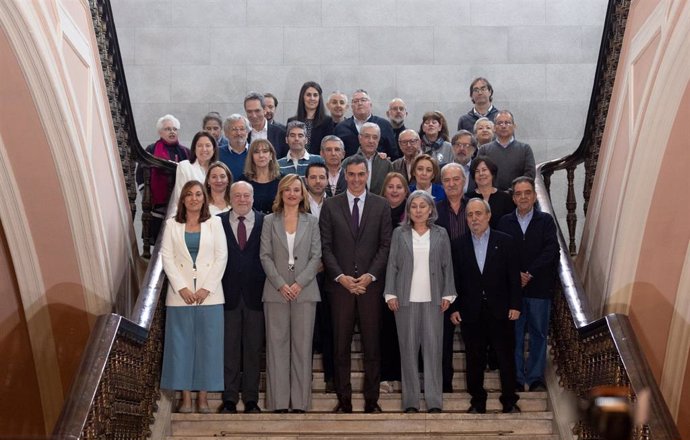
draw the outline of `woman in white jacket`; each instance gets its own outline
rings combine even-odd
[[[182,413],[192,412],[191,390],[198,390],[197,403],[198,413],[210,413],[207,398],[207,390],[223,390],[223,310],[224,298],[221,281],[227,260],[227,245],[220,218],[210,215],[205,191],[201,182],[193,180],[183,185],[177,206],[177,214],[166,222],[161,249],[163,264],[168,280],[166,324],[161,389],[182,390],[182,399],[178,411]]]

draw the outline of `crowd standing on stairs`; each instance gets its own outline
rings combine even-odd
[[[152,154],[179,163],[175,177],[153,169],[150,184],[157,216],[162,221],[164,207],[170,205],[160,251],[169,282],[163,368],[161,387],[183,391],[177,411],[238,413],[240,401],[244,412],[304,413],[311,410],[313,350],[321,352],[326,392],[337,394],[336,413],[352,413],[351,346],[356,328],[362,343],[364,378],[364,413],[380,413],[379,394],[402,391],[401,412],[420,412],[420,392],[430,413],[443,412],[443,393],[453,393],[453,343],[459,325],[466,356],[466,388],[471,397],[468,413],[486,413],[487,399],[483,376],[487,367],[499,370],[503,413],[520,412],[518,392],[545,390],[544,374],[552,282],[558,257],[555,221],[536,206],[534,157],[530,146],[515,139],[515,115],[493,107],[493,86],[481,76],[470,83],[469,94],[474,106],[458,119],[458,132],[451,137],[446,117],[439,111],[425,112],[419,132],[406,128],[407,106],[400,97],[390,101],[386,119],[372,114],[372,100],[364,89],[355,90],[350,101],[352,116],[346,117],[348,95],[334,90],[326,103],[319,83],[306,81],[299,92],[297,112],[284,126],[274,119],[278,101],[274,94],[251,92],[244,98],[244,115],[206,114],[189,150],[179,143],[180,121],[167,114],[156,123],[160,139],[146,149]],[[266,351],[266,398],[260,402],[261,358]],[[222,408],[209,407],[207,391],[222,391]],[[525,354],[525,333],[529,333],[529,353]],[[195,408],[191,392],[198,391]],[[159,228],[150,228],[154,240]]]

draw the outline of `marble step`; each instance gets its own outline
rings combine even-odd
[[[520,394],[520,399],[518,404],[523,412],[546,411],[548,407],[546,392],[525,392]],[[467,410],[470,405],[470,395],[464,392],[443,393],[443,406],[445,411],[460,412]],[[337,403],[336,394],[313,393],[312,397],[311,412],[328,412],[334,409]],[[380,394],[379,403],[384,412],[398,412],[402,411],[401,394],[397,393]],[[500,392],[488,392],[487,411],[500,411],[502,406],[499,400]],[[211,407],[220,411],[222,403],[222,393],[208,393],[208,400]],[[364,400],[361,394],[353,396],[352,403],[355,411],[363,411],[364,405]],[[259,405],[262,409],[266,409],[265,402],[265,393],[260,393]],[[420,409],[424,412],[427,408],[422,395],[420,395]],[[239,402],[237,406],[240,413],[244,408],[243,403]],[[181,398],[178,392],[177,399]]]
[[[482,437],[486,435],[502,436],[513,435],[552,435],[553,431],[553,417],[551,412],[525,412],[517,414],[487,413],[483,414],[448,413],[434,414],[423,413],[413,414],[392,413],[370,414],[357,413],[349,414],[316,413],[296,414],[279,414],[267,413],[244,415],[212,414],[208,415],[192,414],[172,414],[171,438],[196,436],[223,437],[229,434],[245,438],[249,436],[280,437],[300,435],[310,438],[327,433],[332,437],[353,436],[357,435],[406,437],[416,435],[424,436],[453,433],[456,437],[460,435]]]
[[[451,440],[451,439],[466,440],[560,440],[560,436],[556,434],[506,434],[502,433],[489,435],[485,434],[480,435],[472,433],[465,434],[445,433],[421,434],[417,433],[412,435],[397,433],[389,436],[384,434],[368,435],[311,435],[294,434],[290,435],[282,434],[275,435],[255,434],[233,434],[225,432],[222,438],[229,439],[275,440],[379,440],[387,438],[391,438],[409,440],[425,440],[432,439]],[[219,437],[213,436],[169,436],[165,438],[168,440],[218,440]]]

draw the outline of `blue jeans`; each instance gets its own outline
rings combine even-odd
[[[515,358],[517,383],[530,385],[538,381],[544,383],[544,371],[546,363],[546,351],[551,303],[551,299],[532,298],[522,297],[522,311],[515,327],[516,335]],[[529,332],[529,352],[526,363],[524,349],[525,331]]]

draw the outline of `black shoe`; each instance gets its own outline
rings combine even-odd
[[[245,413],[261,413],[261,410],[256,401],[250,401],[245,403],[244,412]]]
[[[517,404],[512,404],[514,405],[504,405],[502,411],[504,413],[519,413],[522,411],[521,410]]]
[[[471,405],[467,411],[468,414],[485,414],[486,412],[486,408],[484,407],[480,407],[473,405]]]
[[[409,407],[404,410],[404,413],[419,413],[419,410],[417,408],[413,407]]]
[[[442,391],[444,393],[453,393],[453,389],[452,385],[445,386],[444,384]]]
[[[279,414],[284,414],[288,413],[288,409],[277,409],[272,412]]]
[[[377,401],[373,400],[371,400],[365,402],[364,412],[367,413],[381,413],[382,411],[381,407],[378,405]]]
[[[221,413],[228,414],[236,414],[237,412],[236,403],[234,402],[229,401],[225,401],[222,408]]]
[[[335,413],[352,413],[352,406],[351,401],[343,399],[339,399],[339,402],[333,411]]]
[[[306,413],[306,411],[301,409],[293,409],[291,412],[295,414],[302,414]]]
[[[436,407],[428,410],[428,413],[433,414],[435,414],[442,413],[442,409],[437,407]]]
[[[525,390],[525,385],[520,383],[516,383],[515,391],[518,392],[524,392]]]
[[[547,389],[544,383],[540,381],[536,381],[529,386],[529,391],[532,392],[542,392],[547,390]]]
[[[326,394],[330,394],[335,393],[335,388],[334,381],[332,380],[326,380],[325,383],[325,392]]]

